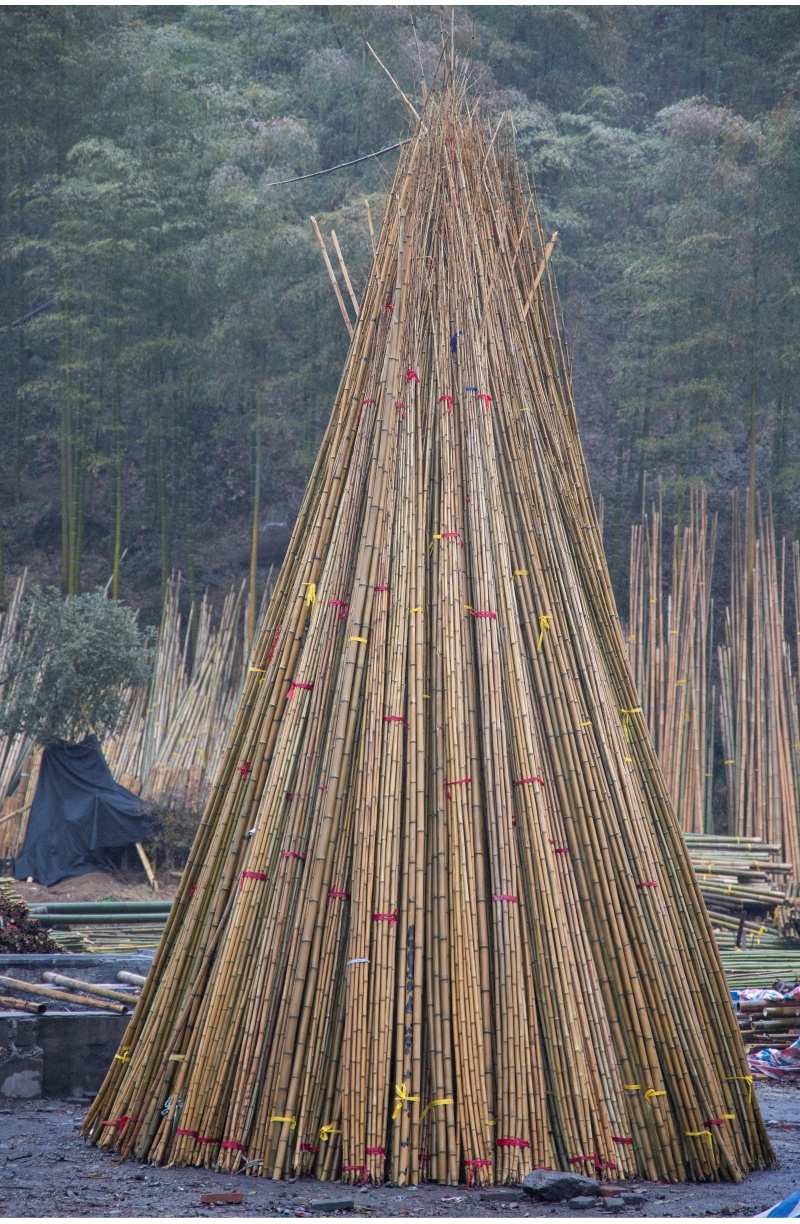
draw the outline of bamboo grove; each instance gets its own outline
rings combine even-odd
[[[330,421],[262,628],[226,752],[141,1002],[83,1128],[93,1143],[158,1163],[201,1165],[277,1178],[305,1174],[350,1182],[513,1184],[534,1166],[579,1170],[598,1176],[736,1180],[773,1162],[708,921],[629,670],[578,436],[568,356],[548,257],[552,248],[506,130],[490,131],[457,84],[429,95],[397,170]]]

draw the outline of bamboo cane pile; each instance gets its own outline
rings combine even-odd
[[[718,520],[708,514],[705,489],[693,488],[690,494],[689,522],[682,530],[675,524],[672,549],[671,592],[664,600],[663,539],[663,504],[653,505],[650,517],[633,526],[631,544],[629,658],[644,712],[682,828],[691,833],[713,832],[711,809],[714,742],[714,691],[711,682],[713,605],[711,583]]]
[[[772,514],[762,515],[760,505],[753,506],[748,493],[743,530],[737,495],[732,494],[731,604],[726,620],[726,643],[718,647],[720,686],[720,719],[728,797],[728,833],[743,838],[755,838],[781,846],[783,858],[800,872],[800,757],[796,676],[792,675],[791,658],[785,630],[786,541],[778,568]],[[795,544],[795,590],[800,593],[800,568]]]
[[[38,774],[38,753],[34,752],[27,735],[0,737],[0,858],[15,856],[24,841],[27,820]],[[29,678],[11,675],[9,671],[11,652],[20,627],[20,621],[24,613],[22,603],[27,582],[27,570],[17,580],[6,611],[0,615],[0,702],[10,697],[15,684],[29,683]]]
[[[513,1184],[535,1165],[622,1177],[733,1179],[773,1163],[711,929],[631,678],[582,456],[550,252],[531,190],[520,177],[509,130],[490,133],[459,84],[428,95],[413,141],[401,155],[332,415],[263,626],[222,764],[142,998],[83,1129],[93,1143],[158,1163],[201,1165],[279,1178],[303,1173],[350,1182]]]
[[[114,776],[126,787],[154,802],[200,803],[207,778],[214,775],[224,749],[225,734],[241,690],[243,658],[243,587],[230,591],[224,602],[217,628],[213,627],[211,606],[206,593],[197,609],[192,604],[184,627],[179,609],[181,578],[175,574],[168,584],[154,650],[154,662],[151,682],[130,694],[128,711],[118,731],[104,744],[104,753]]]

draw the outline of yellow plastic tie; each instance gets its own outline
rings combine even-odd
[[[453,1098],[441,1098],[429,1102],[420,1116],[419,1123],[421,1124],[428,1111],[433,1108],[436,1107],[455,1104]]]
[[[546,615],[540,615],[539,619],[540,631],[537,648],[537,651],[541,651],[545,631],[549,631],[551,627],[550,622],[552,619],[552,614],[548,614]]]
[[[121,1053],[116,1053],[114,1056],[115,1059],[120,1061],[126,1063],[130,1061],[130,1047],[124,1047]]]
[[[362,643],[367,644],[367,639],[363,637],[353,636],[349,638],[349,642],[358,642]]]
[[[443,539],[441,534],[434,534],[431,539],[429,548],[431,552],[432,550],[434,541]]]
[[[320,1141],[327,1142],[332,1134],[342,1134],[341,1130],[335,1128],[335,1122],[321,1126],[319,1134]]]
[[[644,1099],[649,1102],[650,1102],[656,1097],[667,1095],[666,1090],[657,1090],[650,1088],[645,1092]]]
[[[265,668],[251,667],[247,670],[250,672],[261,673],[265,673],[266,669]]]
[[[749,1087],[748,1098],[748,1104],[752,1103],[752,1095],[754,1079],[753,1075],[745,1075],[741,1076],[736,1076],[726,1077],[726,1082],[737,1081],[743,1081],[747,1083]]]
[[[423,698],[426,699],[431,699],[430,695],[428,694],[423,694]]]
[[[291,1129],[294,1130],[296,1126],[296,1118],[293,1116],[272,1116],[270,1119],[270,1124],[277,1122],[284,1123],[291,1123]]]
[[[395,1086],[396,1097],[394,1110],[392,1114],[392,1120],[396,1119],[406,1101],[419,1101],[419,1096],[412,1096],[408,1095],[406,1087],[403,1083]]]
[[[185,1054],[172,1054],[168,1056],[168,1061],[181,1062],[185,1060]]]
[[[581,722],[580,726],[582,727],[591,726],[593,725],[591,721],[592,720],[589,720]]]
[[[736,1120],[736,1115],[732,1113],[724,1113],[720,1116],[724,1119],[731,1120]]]
[[[686,680],[687,679],[683,678],[677,681],[676,682],[676,687],[680,685],[684,685],[686,684]]]
[[[641,1089],[641,1085],[637,1084],[623,1084],[622,1086],[624,1091],[638,1091]]]
[[[713,1140],[712,1132],[708,1130],[702,1130],[695,1132],[685,1132],[686,1137],[699,1137],[706,1136],[708,1137],[712,1158],[714,1153]]]
[[[409,615],[419,612],[423,612],[423,607],[421,606],[413,608],[409,611]]]
[[[629,732],[630,716],[633,714],[643,712],[641,707],[637,707],[629,709],[622,708],[621,712],[623,716],[623,725],[627,741],[631,743],[630,730]]]
[[[529,571],[526,569],[520,569],[513,571],[513,576],[525,576],[529,575]]]
[[[723,761],[725,765],[730,765],[735,763],[735,759],[727,759]]]
[[[629,635],[627,640],[632,643],[636,642],[636,637],[634,634],[630,634],[632,635]]]

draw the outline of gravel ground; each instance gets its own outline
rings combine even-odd
[[[360,1189],[307,1180],[276,1184],[260,1178],[224,1175],[201,1169],[160,1169],[130,1161],[122,1164],[114,1155],[86,1146],[77,1133],[86,1104],[63,1101],[8,1102],[0,1110],[0,1217],[87,1217],[294,1216],[329,1214],[310,1210],[312,1201],[348,1198],[356,1203],[353,1214],[370,1217],[576,1217],[567,1207],[536,1204],[517,1191],[485,1192],[428,1185],[413,1189],[388,1187]],[[753,1216],[800,1186],[800,1086],[769,1085],[758,1088],[759,1096],[781,1166],[777,1170],[754,1174],[743,1184],[692,1184],[676,1186],[639,1181],[628,1183],[626,1188],[641,1189],[648,1196],[645,1208],[626,1211],[625,1216],[667,1217],[714,1216]],[[202,1192],[242,1190],[243,1204],[233,1207],[202,1207]]]

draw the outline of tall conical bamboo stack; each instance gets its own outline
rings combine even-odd
[[[632,527],[631,549],[628,653],[637,689],[671,797],[683,830],[692,833],[713,832],[711,807],[713,763],[713,705],[711,683],[713,605],[711,583],[718,520],[708,514],[706,490],[697,487],[690,492],[689,523],[682,529],[674,526],[670,594],[665,598],[663,559],[663,506],[653,504],[650,517]]]
[[[732,498],[731,604],[726,620],[726,644],[718,647],[720,682],[720,718],[728,794],[728,832],[742,838],[752,837],[782,846],[783,857],[800,872],[796,679],[792,678],[790,653],[786,642],[784,604],[785,574],[785,545],[779,574],[772,514],[762,515],[760,504],[749,510],[749,490],[744,523],[756,523],[756,529],[743,530],[737,494]]]
[[[570,1168],[600,1175],[734,1179],[773,1162],[708,921],[628,668],[580,445],[548,242],[507,132],[492,137],[461,83],[431,94],[399,165],[330,422],[263,628],[224,760],[143,996],[83,1129],[93,1142],[158,1163],[193,1164],[281,1177],[304,1172],[349,1181],[514,1183],[533,1166]]]

